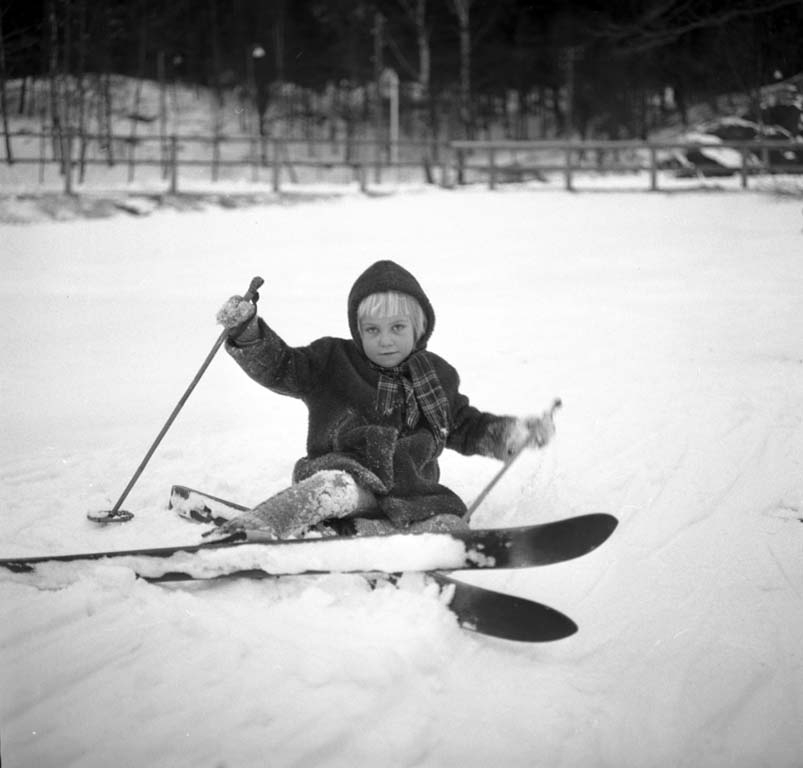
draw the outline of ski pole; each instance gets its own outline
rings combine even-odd
[[[491,480],[480,493],[468,509],[462,518],[468,523],[471,517],[490,492],[518,458],[530,444],[525,443],[515,451]],[[549,411],[549,417],[553,418],[557,410],[563,404],[558,397],[553,403]]]
[[[124,501],[135,484],[158,446],[211,362],[217,352],[227,339],[229,329],[224,329],[221,333],[190,384],[180,399],[128,483],[117,502],[111,510],[104,510],[88,513],[87,516],[91,521],[100,523],[125,522],[133,518],[133,513],[120,509]],[[258,290],[264,282],[261,277],[257,276],[252,279],[248,290],[242,299],[252,302]]]

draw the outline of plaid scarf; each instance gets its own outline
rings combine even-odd
[[[425,352],[419,352],[410,356],[402,365],[390,368],[371,365],[379,374],[376,406],[379,413],[385,415],[391,414],[399,402],[403,407],[403,418],[408,428],[413,429],[418,422],[422,412],[428,422],[439,447],[445,444],[449,431],[449,402],[433,367]]]

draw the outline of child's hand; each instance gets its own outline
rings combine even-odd
[[[548,444],[555,434],[555,428],[552,411],[548,411],[540,417],[530,417],[524,420],[524,423],[529,435],[527,442],[531,445],[541,448]]]
[[[231,296],[217,313],[217,322],[229,331],[229,338],[240,343],[254,341],[259,337],[259,330],[256,305],[240,296]]]
[[[541,448],[547,445],[555,434],[554,414],[561,402],[557,400],[551,409],[544,412],[541,416],[516,419],[509,427],[505,436],[504,454],[510,459],[527,446]]]
[[[242,297],[237,295],[229,298],[218,312],[216,318],[218,323],[226,328],[231,329],[248,322],[256,313],[256,307],[251,301],[247,301]]]

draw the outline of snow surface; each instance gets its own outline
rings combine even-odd
[[[418,274],[439,315],[431,348],[456,364],[472,403],[501,413],[532,414],[563,398],[554,444],[517,461],[472,519],[477,527],[532,523],[593,511],[613,512],[622,522],[612,539],[588,557],[542,569],[470,575],[474,582],[551,604],[579,622],[578,635],[556,643],[523,646],[461,631],[431,585],[415,575],[373,592],[355,575],[161,586],[138,582],[123,565],[85,564],[60,589],[0,573],[0,752],[8,766],[612,766],[800,766],[803,752],[803,339],[803,243],[799,200],[748,193],[643,194],[424,190],[381,198],[348,197],[317,203],[0,227],[2,316],[2,556],[189,543],[205,530],[166,509],[171,483],[181,483],[252,505],[285,486],[304,445],[305,408],[253,385],[222,352],[211,365],[124,505],[137,516],[126,525],[99,527],[85,520],[86,511],[111,508],[219,334],[213,316],[228,295],[244,292],[254,274],[266,277],[259,310],[291,344],[346,333],[345,296],[356,275],[376,258],[394,258]],[[447,454],[442,479],[470,502],[499,469],[493,460]]]

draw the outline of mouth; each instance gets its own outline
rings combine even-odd
[[[376,359],[384,364],[390,365],[395,363],[396,359],[400,356],[398,352],[383,352],[379,353]]]

